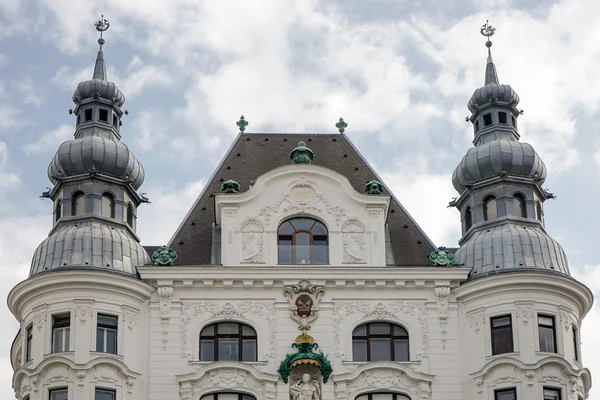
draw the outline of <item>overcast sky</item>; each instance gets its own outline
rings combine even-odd
[[[162,245],[168,241],[236,135],[235,122],[243,112],[250,123],[247,132],[336,132],[334,124],[341,115],[349,123],[346,133],[436,245],[456,246],[460,231],[458,211],[445,207],[456,194],[451,184],[451,173],[471,145],[472,131],[464,119],[470,94],[483,84],[486,50],[479,28],[487,18],[497,29],[492,50],[501,83],[508,83],[519,93],[524,114],[518,120],[523,141],[531,143],[548,166],[547,188],[558,197],[544,206],[547,231],[564,246],[573,275],[600,297],[600,261],[592,249],[598,247],[600,217],[595,203],[600,193],[600,19],[600,3],[596,0],[335,0],[327,1],[305,0],[107,0],[103,1],[49,0],[0,0],[0,201],[0,267],[2,271],[0,297],[4,298],[12,287],[27,276],[33,250],[47,235],[52,221],[50,201],[37,198],[50,185],[45,170],[60,143],[73,135],[75,118],[67,114],[77,82],[91,77],[97,47],[94,23],[103,13],[112,25],[104,37],[108,76],[126,94],[128,114],[120,133],[146,169],[146,180],[140,191],[147,193],[153,204],[140,207],[138,232],[144,245]],[[0,398],[13,398],[9,349],[19,325],[4,306],[0,313]],[[593,337],[600,332],[600,314],[597,301],[582,327],[584,364],[600,377],[600,342]],[[600,390],[592,391],[591,399],[600,400]]]

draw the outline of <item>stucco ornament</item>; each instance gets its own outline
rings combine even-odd
[[[165,245],[160,247],[160,248],[153,252],[151,259],[154,261],[154,265],[163,266],[170,266],[174,265],[177,255],[175,251]]]
[[[298,350],[297,353],[288,353],[280,365],[278,372],[284,383],[288,383],[288,379],[294,367],[305,365],[310,365],[315,367],[319,370],[323,383],[327,383],[330,376],[333,371],[330,363],[327,357],[319,348],[318,344],[314,342],[314,338],[304,332],[296,338],[296,342],[291,345]],[[299,399],[304,400],[301,396]]]
[[[296,383],[290,386],[290,400],[321,400],[321,394],[320,389],[317,383],[312,382],[310,374],[306,373],[302,375],[302,379]]]
[[[430,253],[429,258],[433,265],[440,266],[447,266],[451,264],[454,258],[453,253],[449,251],[444,247],[439,247],[438,249]]]
[[[357,220],[352,219],[342,225],[343,256],[343,262],[350,264],[359,264],[365,262],[365,229],[363,224]]]
[[[312,150],[307,147],[304,141],[300,141],[295,149],[294,148],[290,154],[290,158],[292,159],[295,164],[309,164],[314,157]]]
[[[239,193],[240,189],[240,186],[238,182],[234,180],[230,179],[222,183],[221,188],[221,192],[230,194],[235,193]]]
[[[257,220],[251,219],[242,223],[240,231],[241,231],[242,241],[242,262],[253,263],[260,263],[264,262],[263,243],[264,228],[261,222]]]
[[[370,195],[377,195],[382,194],[383,190],[383,186],[379,181],[375,180],[370,180],[372,181],[367,182],[365,186],[365,192]]]
[[[289,305],[289,309],[292,311],[291,318],[299,324],[298,327],[301,330],[307,330],[311,329],[311,323],[318,318],[319,305],[320,301],[324,294],[324,286],[313,285],[309,280],[302,279],[298,284],[290,286],[286,286],[284,290],[284,296],[288,299]]]

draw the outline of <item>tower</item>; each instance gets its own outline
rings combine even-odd
[[[48,168],[48,176],[53,185],[49,195],[54,204],[53,225],[48,237],[38,247],[34,254],[29,277],[14,288],[8,299],[10,309],[21,323],[21,330],[13,347],[11,360],[15,369],[14,386],[18,398],[83,399],[119,399],[126,394],[135,396],[137,373],[140,369],[138,353],[144,342],[144,336],[136,337],[138,320],[142,305],[151,293],[149,286],[138,279],[136,267],[151,262],[136,234],[136,208],[145,200],[135,191],[143,184],[144,172],[142,165],[122,141],[120,129],[125,97],[116,85],[107,79],[103,50],[104,40],[101,35],[109,26],[108,21],[103,18],[95,24],[100,35],[98,52],[92,79],[79,83],[73,96],[76,125],[73,139],[62,143]]]
[[[488,56],[483,87],[476,89],[468,104],[471,114],[469,119],[474,129],[474,147],[469,149],[453,173],[452,182],[460,197],[453,203],[461,213],[462,233],[454,263],[472,268],[467,281],[454,291],[461,305],[465,370],[464,389],[470,396],[508,400],[529,398],[554,399],[565,398],[567,392],[582,398],[589,389],[590,381],[589,371],[582,366],[578,335],[581,321],[592,305],[592,296],[588,288],[571,278],[564,250],[545,230],[543,215],[543,203],[554,196],[542,188],[546,175],[546,167],[531,145],[521,142],[517,121],[522,112],[517,108],[519,97],[509,85],[499,83],[496,67],[491,56],[491,37],[496,29],[486,23],[480,31],[487,39]]]

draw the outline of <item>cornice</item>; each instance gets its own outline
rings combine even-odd
[[[444,286],[455,287],[467,280],[470,268],[440,267],[331,267],[324,266],[318,267],[279,266],[271,267],[240,266],[236,267],[209,266],[188,266],[169,266],[165,267],[151,266],[137,267],[143,280],[157,286],[173,286],[182,287],[201,286],[216,287],[214,286],[252,288],[270,286],[282,286],[295,284],[300,280],[309,277],[312,283],[329,287],[379,287],[383,288],[412,287],[419,287],[423,288]]]

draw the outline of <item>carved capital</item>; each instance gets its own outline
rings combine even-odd
[[[474,330],[476,334],[478,334],[485,323],[485,310],[481,310],[476,312],[469,316],[469,322],[470,328]]]
[[[160,312],[162,331],[162,339],[163,349],[166,349],[168,342],[168,334],[169,330],[170,318],[171,305],[173,293],[173,286],[162,286],[157,288],[157,292],[159,297],[159,302]]]

